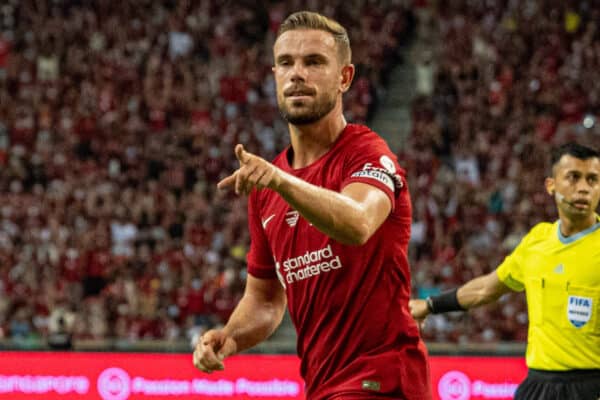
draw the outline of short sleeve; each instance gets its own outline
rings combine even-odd
[[[251,242],[249,251],[247,257],[247,263],[248,273],[257,278],[264,279],[273,279],[277,278],[273,257],[261,223],[258,193],[257,191],[253,191],[250,196],[248,202],[248,222]]]
[[[358,182],[368,184],[376,187],[385,192],[391,201],[392,209],[395,209],[395,201],[400,190],[404,189],[404,171],[399,165],[396,157],[382,139],[378,137],[373,133],[374,138],[367,138],[352,154],[350,158],[346,163],[342,184],[342,188],[352,183]]]
[[[521,266],[519,265],[517,257],[515,257],[515,254],[510,254],[512,255],[507,256],[500,266],[496,270],[497,275],[500,281],[510,288],[515,291],[524,291],[523,275]]]
[[[524,274],[523,255],[526,249],[528,240],[531,233],[523,238],[523,239],[511,254],[507,256],[497,269],[496,272],[499,279],[501,281],[510,288],[515,291],[523,291],[525,287],[524,284]]]

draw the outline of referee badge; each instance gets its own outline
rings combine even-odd
[[[590,319],[592,314],[593,304],[593,299],[588,297],[574,296],[569,296],[568,299],[567,313],[567,317],[570,323],[577,328],[580,328],[586,324]]]

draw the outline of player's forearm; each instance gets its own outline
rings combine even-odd
[[[372,220],[368,218],[366,211],[360,203],[347,196],[327,189],[315,186],[282,171],[276,191],[297,211],[316,228],[330,237],[342,243],[350,245],[359,245],[365,243],[375,229],[371,226]]]
[[[237,346],[236,350],[238,353],[254,346],[268,338],[275,330],[281,322],[284,314],[286,305],[285,300],[279,299],[269,302],[260,301],[252,296],[244,295],[232,314],[224,329],[235,341]]]

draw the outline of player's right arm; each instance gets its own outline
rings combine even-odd
[[[216,330],[209,330],[201,337],[195,349],[193,356],[194,365],[202,371],[207,372],[224,369],[223,358],[240,352],[254,346],[269,337],[281,323],[286,307],[286,299],[284,290],[278,279],[260,279],[248,274],[244,295],[235,309],[224,328]]]
[[[425,300],[420,299],[410,300],[409,305],[412,316],[419,321],[423,321],[430,313],[439,313],[465,310],[494,302],[503,295],[511,291],[511,288],[506,285],[499,279],[497,271],[472,279],[459,288]]]
[[[238,144],[235,149],[236,155],[240,164],[240,168],[217,184],[219,189],[234,187],[237,194],[243,193],[248,194],[255,188],[261,189],[270,188],[279,194],[292,208],[296,210],[317,229],[336,241],[348,245],[361,245],[368,241],[384,222],[392,210],[392,202],[383,190],[375,186],[361,182],[353,182],[347,185],[339,192],[327,189],[310,183],[285,172],[262,158],[245,151],[242,145]]]

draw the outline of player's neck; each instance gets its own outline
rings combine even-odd
[[[566,237],[576,234],[589,228],[598,222],[595,213],[590,215],[583,218],[574,219],[562,215],[559,217],[561,222],[560,227],[561,234]]]
[[[295,169],[306,167],[317,160],[329,150],[346,127],[347,123],[342,113],[333,111],[318,121],[312,124],[299,126],[290,124],[290,139],[293,150],[293,158],[289,164]]]

